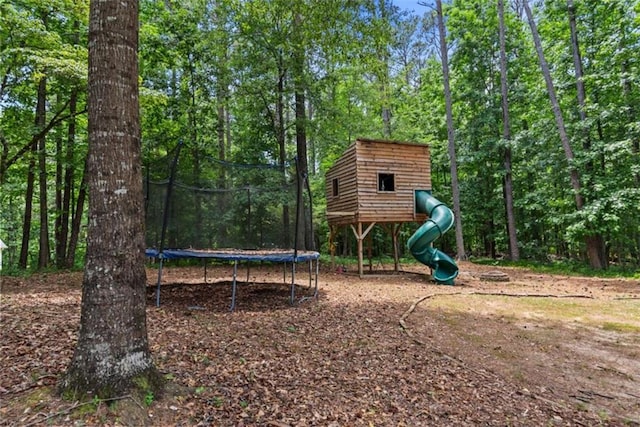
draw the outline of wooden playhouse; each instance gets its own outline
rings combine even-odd
[[[431,191],[430,154],[428,145],[406,142],[375,140],[359,138],[345,150],[343,154],[327,172],[325,177],[327,205],[327,218],[330,229],[329,240],[332,258],[335,254],[335,237],[340,228],[346,226],[350,227],[357,239],[359,276],[363,276],[364,241],[368,234],[376,224],[382,225],[392,236],[394,252],[394,267],[397,272],[399,267],[398,244],[398,235],[401,225],[406,222],[426,221],[426,214],[416,212],[415,195],[417,190]]]

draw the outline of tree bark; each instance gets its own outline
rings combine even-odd
[[[498,0],[499,30],[501,90],[503,125],[503,138],[505,141],[505,146],[503,150],[503,162],[505,173],[503,182],[504,190],[505,208],[507,220],[507,229],[508,235],[510,260],[515,261],[520,259],[517,236],[513,197],[512,161],[510,124],[508,94],[508,85],[505,31],[504,10],[504,0]]]
[[[101,398],[113,397],[132,390],[158,395],[161,388],[161,378],[153,364],[147,340],[146,321],[144,250],[145,246],[144,213],[140,144],[140,119],[139,114],[137,48],[138,44],[138,2],[134,0],[95,0],[90,2],[89,43],[89,151],[87,175],[90,199],[86,262],[83,283],[80,330],[74,356],[60,384],[59,391],[68,396],[80,397],[90,393]]]
[[[446,39],[446,35],[441,0],[436,0],[437,15],[443,76],[443,81],[445,101],[448,144],[448,150],[450,161],[450,166],[452,193],[456,228],[455,230],[457,253],[456,257],[460,260],[466,260],[467,256],[465,251],[462,227],[459,184],[458,182],[457,161],[455,148],[454,127],[453,123],[452,102],[450,86],[448,59],[448,53]]]

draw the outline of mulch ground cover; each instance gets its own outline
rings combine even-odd
[[[228,267],[210,268],[210,282],[202,283],[200,268],[167,269],[164,279],[161,307],[155,307],[154,270],[149,271],[147,323],[150,345],[157,366],[167,380],[167,393],[151,402],[120,405],[128,396],[109,402],[68,402],[54,395],[55,383],[73,354],[80,313],[81,273],[36,275],[28,278],[3,278],[0,323],[0,426],[46,425],[309,426],[405,426],[458,425],[462,426],[549,425],[639,425],[632,417],[599,412],[553,392],[542,393],[519,380],[467,359],[473,348],[457,355],[428,337],[439,325],[411,324],[413,335],[404,330],[399,321],[416,300],[427,293],[451,291],[455,288],[432,285],[421,275],[405,274],[360,278],[326,269],[321,273],[319,298],[290,307],[288,286],[276,283],[282,278],[282,268],[263,266],[250,269],[250,284],[240,284],[236,312],[229,312],[231,293]],[[445,313],[433,312],[429,321],[450,325]],[[303,279],[296,295],[310,295]],[[482,330],[482,323],[463,325],[468,330]],[[461,275],[462,286],[470,286],[470,276]],[[427,313],[416,309],[416,319]]]

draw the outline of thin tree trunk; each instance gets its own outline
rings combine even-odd
[[[226,110],[225,105],[226,89],[221,81],[221,77],[218,75],[217,100],[217,120],[216,127],[218,151],[218,159],[221,161],[219,169],[219,173],[217,185],[219,189],[225,189],[227,185],[226,167],[223,162],[226,160],[225,123]],[[228,229],[224,220],[219,220],[217,229],[219,242],[226,242],[228,233]],[[220,212],[226,212],[228,209],[228,194],[224,191],[219,193],[219,202]],[[207,247],[212,246],[207,243]]]
[[[582,210],[584,206],[584,201],[581,191],[581,185],[578,171],[574,165],[574,156],[566,130],[562,113],[556,94],[550,71],[542,49],[542,45],[537,28],[530,7],[525,0],[524,7],[531,30],[541,70],[545,80],[548,94],[556,122],[558,131],[569,167],[571,183],[574,193],[577,210]],[[585,237],[585,241],[587,248],[587,254],[591,267],[597,269],[601,269],[605,267],[602,262],[599,240],[590,235]]]
[[[190,136],[193,147],[193,176],[194,182],[198,184],[201,178],[202,172],[202,167],[200,162],[201,154],[201,150],[199,144],[199,139],[197,107],[195,69],[196,65],[192,55],[189,55],[188,61],[188,65],[190,76],[190,83],[189,87],[190,93],[190,104],[188,112],[188,118],[190,126]],[[200,192],[196,192],[194,199],[194,211],[195,217],[194,226],[196,229],[193,235],[194,239],[190,243],[197,248],[203,248],[207,246],[206,242],[203,239],[204,233],[202,227],[204,220],[202,202],[203,198]]]
[[[297,200],[297,215],[298,233],[296,238],[298,250],[305,250],[311,247],[313,241],[309,233],[310,228],[306,221],[305,208],[305,185],[308,178],[307,144],[306,131],[306,108],[304,82],[304,66],[305,56],[301,26],[302,24],[302,18],[301,13],[297,12],[294,19],[294,29],[296,44],[293,54],[294,59],[293,70],[294,87],[296,146],[298,173],[297,179],[299,188]]]
[[[25,197],[25,206],[23,219],[22,234],[21,247],[18,265],[20,269],[26,269],[28,265],[30,239],[30,235],[32,220],[35,174],[37,150],[37,146],[33,145],[31,149],[27,178],[27,185]]]
[[[520,258],[517,238],[515,214],[514,213],[513,190],[512,167],[511,136],[510,127],[508,92],[507,58],[506,57],[506,43],[504,13],[504,0],[498,0],[500,57],[501,87],[502,110],[503,122],[503,137],[505,141],[505,146],[503,152],[503,161],[505,172],[503,183],[504,188],[505,208],[507,220],[507,225],[510,259],[515,262]]]
[[[38,176],[39,188],[39,199],[40,221],[38,266],[39,269],[48,267],[50,260],[50,248],[49,237],[48,214],[47,187],[46,152],[46,139],[43,135],[38,144],[38,166],[39,172]],[[46,78],[43,77],[40,81],[38,89],[38,101],[36,111],[36,125],[38,129],[44,128],[46,121]]]
[[[0,185],[2,185],[4,178],[4,173],[2,172],[6,170],[6,164],[8,159],[9,153],[9,143],[0,129],[0,143],[1,147],[0,152]]]
[[[586,95],[582,62],[578,39],[576,20],[575,8],[573,0],[567,0],[567,4],[571,38],[572,50],[576,79],[577,96],[580,121],[583,128],[583,149],[588,153],[591,149],[591,145],[590,131],[588,127],[586,111]],[[594,233],[586,236],[586,241],[588,254],[588,258],[592,267],[600,269],[607,268],[608,264],[604,239],[601,233]],[[595,169],[592,161],[586,163],[587,183],[594,181],[594,177]]]
[[[621,65],[621,74],[623,78],[622,82],[624,98],[626,102],[627,117],[627,121],[630,126],[636,123],[636,105],[633,101],[632,96],[632,82],[629,75],[629,62],[626,58]],[[635,126],[633,126],[634,130],[630,134],[631,142],[632,160],[634,160],[636,164],[640,164],[640,135],[638,130],[635,130]],[[640,172],[633,172],[634,177],[634,181],[636,188],[640,188]]]
[[[74,213],[71,219],[71,228],[66,256],[65,259],[65,268],[74,268],[76,252],[81,230],[82,220],[87,192],[87,178],[86,180],[87,163],[88,157],[87,157],[84,164],[81,182],[79,189]]]
[[[56,267],[61,268],[62,261],[64,256],[64,250],[61,254],[61,247],[66,244],[66,236],[63,238],[61,234],[62,230],[62,215],[63,193],[63,176],[64,166],[63,164],[65,157],[63,153],[63,135],[61,131],[56,137],[56,162],[55,185],[55,206],[54,229],[54,250]]]
[[[565,157],[569,163],[571,184],[573,189],[576,205],[579,211],[583,208],[584,202],[581,193],[581,186],[578,172],[573,164],[574,160],[574,156],[567,133],[562,113],[551,76],[550,70],[542,49],[542,45],[537,28],[530,8],[526,0],[523,4],[532,33],[533,39],[539,62],[540,67],[545,81],[549,98],[556,123],[557,128],[565,154]]]
[[[284,99],[284,84],[285,72],[282,66],[282,58],[278,58],[280,63],[279,68],[279,76],[276,89],[276,124],[276,136],[279,152],[279,165],[281,170],[283,186],[286,188],[288,181],[286,166],[286,144],[285,123],[284,110],[285,106]],[[283,245],[287,248],[291,247],[291,235],[290,230],[291,226],[290,209],[289,203],[285,201],[282,207],[283,239]]]
[[[60,383],[59,392],[83,399],[90,393],[93,397],[110,398],[136,390],[140,393],[152,393],[157,396],[161,390],[161,377],[154,367],[148,344],[146,325],[146,297],[144,207],[140,145],[140,125],[138,91],[138,0],[102,0],[90,2],[88,103],[89,107],[89,151],[87,176],[90,196],[87,254],[83,282],[80,329],[76,348],[70,364]]]
[[[447,47],[444,21],[441,0],[436,0],[437,14],[440,44],[441,57],[443,74],[443,81],[446,111],[446,116],[448,143],[448,150],[450,161],[451,181],[456,229],[455,229],[457,253],[456,257],[460,260],[466,260],[467,256],[465,251],[462,227],[459,183],[458,183],[457,160],[455,146],[454,130],[450,84]]]
[[[386,44],[378,53],[380,56],[380,65],[381,69],[379,75],[379,80],[381,96],[382,100],[381,105],[381,112],[383,127],[383,137],[390,140],[392,135],[391,122],[391,113],[389,89],[389,82],[390,78],[389,73],[389,53]],[[379,4],[381,19],[385,23],[388,19],[388,11],[386,5],[386,0],[379,0]]]
[[[67,142],[64,160],[64,172],[62,188],[62,197],[61,204],[57,211],[56,236],[56,263],[58,268],[65,268],[67,260],[67,250],[69,243],[69,224],[71,216],[71,200],[73,192],[74,177],[76,122],[75,116],[77,108],[78,88],[74,86],[71,92],[69,102],[69,113],[70,117],[67,126]],[[79,44],[79,21],[75,20],[73,25],[74,29],[73,42]],[[60,151],[60,159],[63,155]]]
[[[67,141],[65,163],[62,205],[60,215],[60,242],[58,242],[59,248],[57,251],[57,261],[60,268],[70,268],[74,264],[68,265],[68,249],[70,237],[69,226],[71,216],[71,201],[74,188],[75,168],[74,169],[75,155],[76,121],[74,116],[77,106],[77,101],[78,91],[75,87],[72,91],[69,106],[71,117],[68,122]]]
[[[308,226],[305,213],[306,209],[304,196],[306,181],[308,177],[307,146],[306,140],[305,115],[305,97],[304,92],[300,90],[296,90],[295,97],[296,125],[296,147],[298,166],[298,184],[300,188],[297,199],[298,213],[297,219],[298,223],[298,249],[305,250],[310,247],[310,243],[308,233]]]

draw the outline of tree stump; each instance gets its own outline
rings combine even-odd
[[[501,271],[496,270],[492,270],[481,274],[480,277],[481,280],[497,282],[508,282],[510,281],[510,277],[505,273]]]

